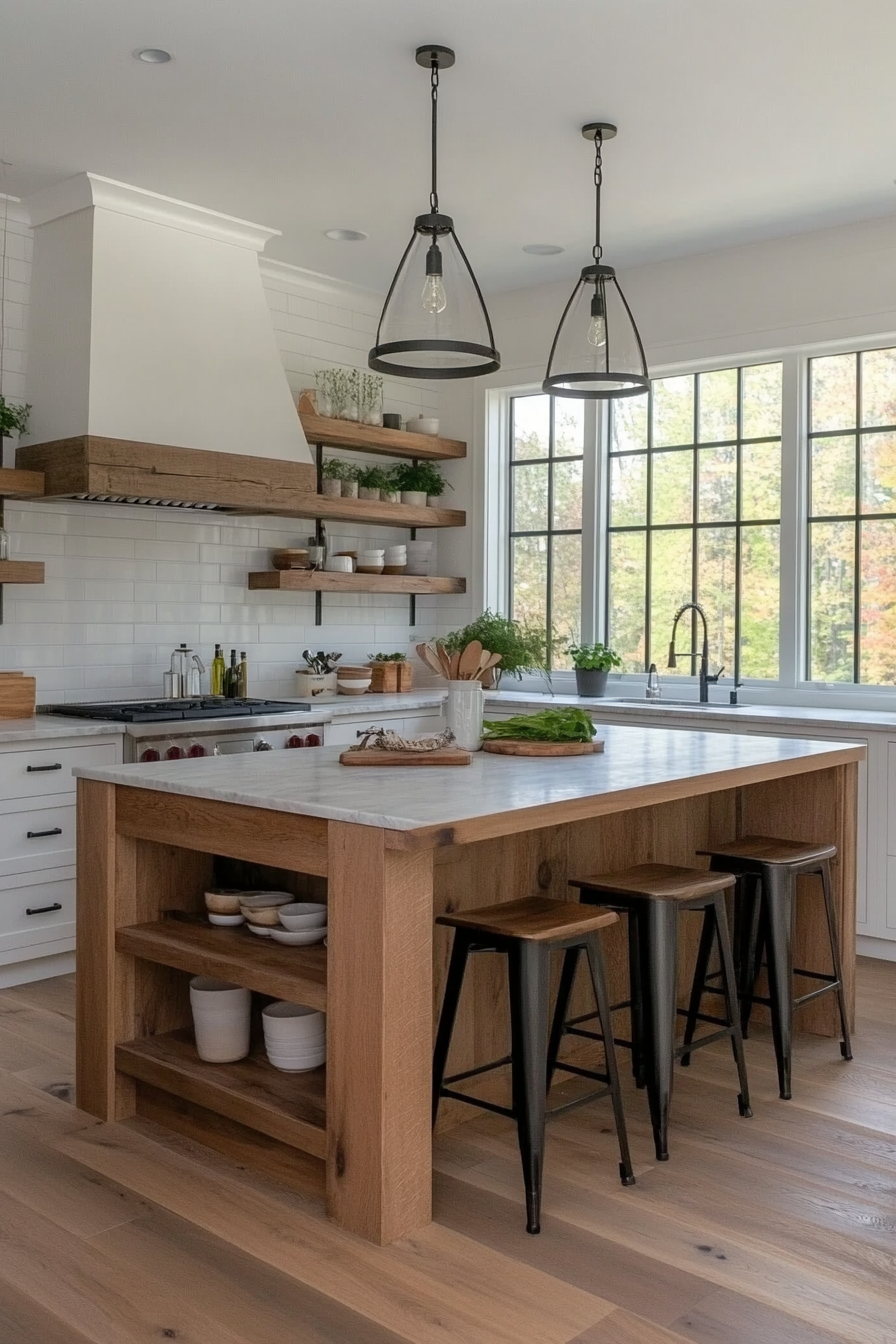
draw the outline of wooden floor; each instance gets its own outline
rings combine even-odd
[[[526,1236],[514,1131],[506,1121],[486,1115],[444,1137],[437,1146],[436,1223],[420,1235],[381,1250],[340,1232],[325,1220],[319,1200],[246,1175],[231,1160],[143,1121],[104,1127],[72,1106],[73,977],[0,991],[0,1344],[143,1344],[168,1338],[189,1344],[678,1344],[894,1344],[896,1333],[896,963],[861,962],[854,1063],[840,1062],[836,1042],[805,1036],[799,1041],[792,1103],[777,1100],[770,1043],[761,1032],[747,1044],[755,1117],[739,1119],[730,1051],[712,1046],[676,1077],[671,1162],[655,1165],[642,1094],[628,1097],[638,1185],[620,1187],[606,1101],[572,1112],[550,1128],[542,1235]]]

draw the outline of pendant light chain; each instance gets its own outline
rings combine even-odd
[[[432,214],[437,214],[439,209],[437,182],[437,127],[438,105],[439,67],[437,59],[434,55],[431,64],[431,93],[432,115],[431,150],[432,168],[432,183],[430,197],[430,206]]]
[[[595,216],[595,244],[592,250],[594,261],[599,263],[602,256],[602,247],[600,242],[601,222],[601,196],[602,174],[602,133],[599,129],[594,138],[595,152],[594,180],[596,193]]]

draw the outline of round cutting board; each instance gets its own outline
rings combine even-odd
[[[482,750],[487,753],[520,756],[545,757],[566,757],[592,754],[604,751],[604,741],[598,740],[588,743],[575,742],[558,743],[504,739],[483,741]]]

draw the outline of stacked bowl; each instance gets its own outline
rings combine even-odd
[[[341,667],[337,669],[337,689],[339,694],[350,695],[362,695],[369,691],[372,679],[372,670],[370,665],[356,666]]]
[[[407,557],[406,574],[414,576],[428,576],[431,570],[433,542],[428,540],[411,540],[406,543],[407,551]]]
[[[385,549],[369,549],[359,551],[357,558],[357,573],[375,574],[383,573]]]
[[[403,544],[385,548],[384,557],[384,574],[397,574],[404,573],[406,567],[408,555],[407,545]]]
[[[264,1008],[262,1015],[266,1053],[272,1065],[282,1071],[295,1072],[310,1070],[322,1066],[326,1058],[325,1013],[285,1001],[277,1001]]]
[[[227,927],[240,925],[244,923],[244,917],[240,910],[240,900],[246,893],[239,889],[221,888],[214,888],[205,892],[204,899],[210,923],[214,925]]]
[[[252,933],[261,936],[270,936],[273,929],[280,926],[279,913],[280,908],[294,902],[292,893],[273,891],[248,891],[240,894],[239,901],[240,912],[247,922]]]
[[[327,918],[328,908],[326,904],[309,902],[292,902],[278,908],[279,927],[271,929],[271,936],[275,941],[294,946],[308,945],[319,942],[327,936]]]

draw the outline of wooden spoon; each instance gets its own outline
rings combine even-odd
[[[459,680],[460,678],[459,674],[460,660],[461,656],[459,652],[456,652],[451,655],[450,664],[450,680]]]
[[[480,679],[486,675],[489,671],[500,663],[503,656],[499,654],[491,654],[478,675]]]
[[[442,674],[448,679],[451,680],[451,661],[445,649],[441,644],[436,644],[436,654],[440,662]]]
[[[479,664],[482,652],[481,641],[473,640],[463,649],[459,662],[459,678],[464,680],[473,679]]]
[[[440,663],[430,647],[424,643],[416,646],[416,651],[422,662],[431,670],[440,676],[444,673]]]

